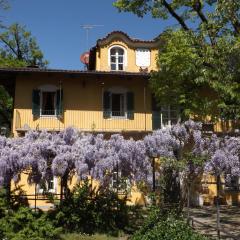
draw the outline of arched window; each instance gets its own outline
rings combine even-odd
[[[125,60],[126,58],[125,54],[125,50],[121,47],[117,46],[113,46],[115,47],[110,48],[110,66],[112,71],[123,71],[126,64]]]

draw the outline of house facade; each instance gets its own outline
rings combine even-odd
[[[161,44],[161,40],[157,39],[150,41],[144,41],[132,39],[122,32],[113,32],[104,38],[97,41],[97,45],[90,51],[88,70],[84,71],[57,70],[49,69],[30,68],[12,69],[1,69],[0,71],[14,76],[15,88],[14,114],[12,125],[12,131],[15,136],[21,136],[26,131],[30,129],[56,131],[61,130],[69,126],[73,126],[82,131],[91,131],[112,133],[113,132],[129,132],[136,134],[143,132],[148,132],[161,127],[161,124],[170,124],[172,121],[177,122],[177,115],[171,110],[167,108],[163,109],[164,115],[160,115],[159,111],[155,114],[153,120],[153,108],[152,95],[148,86],[148,82],[150,71],[157,69],[156,60],[159,48]]]
[[[0,83],[4,83],[14,97],[14,105],[12,125],[12,132],[14,136],[23,136],[29,129],[36,130],[60,131],[70,126],[86,132],[99,132],[107,134],[120,132],[131,137],[139,138],[155,129],[176,123],[179,119],[178,111],[168,106],[159,107],[155,102],[148,84],[151,71],[157,70],[157,55],[162,42],[160,37],[150,41],[145,41],[131,38],[125,33],[117,31],[109,34],[104,38],[98,40],[96,46],[91,49],[87,69],[83,71],[31,68],[0,68]],[[21,183],[27,193],[36,195],[36,186],[28,186],[27,175],[23,175]],[[210,185],[204,201],[212,202],[216,193],[216,185]],[[53,179],[48,188],[55,193],[60,194],[60,185],[57,179]],[[231,127],[231,123],[221,123],[214,124],[214,129],[209,130],[221,131]],[[132,203],[144,203],[143,196],[136,190],[132,197]],[[48,207],[45,200],[38,200],[38,206]],[[35,199],[29,202],[34,206]]]

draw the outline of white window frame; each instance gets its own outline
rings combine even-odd
[[[124,88],[118,87],[114,87],[107,90],[111,93],[110,104],[111,114],[110,119],[127,119],[127,90]],[[123,94],[124,98],[124,104],[123,102],[124,111],[123,109],[124,115],[122,116],[113,116],[112,113],[113,112],[112,109],[112,94]]]
[[[45,118],[46,116],[46,118],[51,117],[49,118],[56,117],[57,117],[57,111],[56,107],[57,99],[57,92],[58,88],[56,86],[52,85],[43,85],[38,88],[40,91],[40,116],[41,118]],[[54,114],[49,115],[45,114],[42,114],[43,106],[42,108],[43,100],[43,93],[45,92],[51,92],[55,93],[54,102]]]
[[[176,120],[178,121],[180,120],[179,117],[178,110],[176,109],[173,110],[171,106],[169,105],[165,106],[161,106],[161,115],[160,113],[161,120],[160,118],[161,122],[161,127],[162,129],[167,127],[171,127],[173,124],[172,125],[172,120],[173,118],[171,113],[174,112],[175,112],[177,116]],[[163,112],[167,112],[167,124],[164,124],[163,113]],[[165,108],[167,110],[162,110]]]
[[[147,48],[138,48],[135,50],[135,54],[136,66],[146,68],[151,66],[151,50]],[[137,59],[138,52],[148,52],[149,54],[149,60],[148,64],[143,65],[138,63],[138,57]]]
[[[130,189],[131,187],[129,179],[124,179],[126,180],[122,181],[121,171],[118,171],[118,173],[115,169],[112,174],[112,179],[110,187],[111,187],[113,191],[118,192],[119,195],[120,193],[120,195],[125,193],[126,192],[130,192]],[[127,187],[124,189],[125,188],[121,188],[121,184],[123,184]]]
[[[233,186],[232,183],[232,182],[228,184],[226,184],[226,179],[225,182],[225,190],[230,191],[240,191],[240,177],[236,177],[236,182]],[[233,178],[232,175],[231,178]]]
[[[125,71],[127,66],[127,51],[123,46],[119,45],[115,45],[111,46],[108,50],[108,65],[111,71]],[[111,50],[114,48],[118,48],[122,49],[124,53],[123,56],[123,70],[119,70],[118,67],[118,58],[116,58],[116,70],[112,70],[111,67]]]
[[[37,193],[39,194],[43,194],[45,190],[47,194],[48,193],[57,193],[57,177],[53,177],[53,187],[52,189],[48,189],[48,184],[46,181],[46,189],[40,188],[40,186],[38,183],[37,188]]]

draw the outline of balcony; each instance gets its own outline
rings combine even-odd
[[[63,115],[61,115],[54,111],[47,111],[43,112],[38,116],[33,116],[31,109],[19,109],[14,111],[14,131],[19,132],[24,132],[31,129],[36,130],[60,131],[70,126],[74,127],[82,131],[110,132],[122,132],[126,131],[147,132],[152,130],[152,113],[141,113],[130,111],[124,111],[120,112],[114,111],[90,111],[70,110],[66,110]]]

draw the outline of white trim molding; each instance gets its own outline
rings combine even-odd
[[[124,46],[120,45],[112,45],[112,46],[108,48],[108,65],[111,70],[111,50],[114,48],[119,48],[123,50],[124,51],[123,60],[123,68],[124,66],[123,70],[114,70],[117,71],[125,71],[128,64],[128,60],[127,62],[128,59],[127,50]]]

